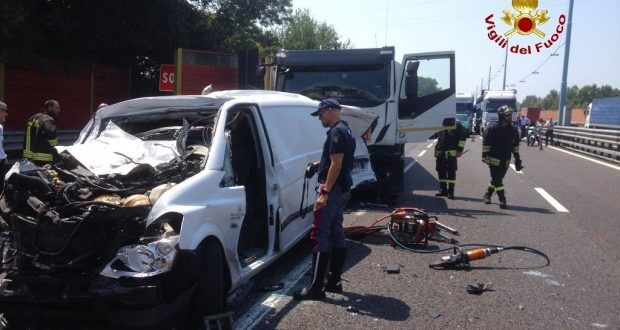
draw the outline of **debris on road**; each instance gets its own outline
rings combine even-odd
[[[495,291],[495,290],[491,288],[492,284],[492,282],[488,282],[490,283],[476,283],[473,285],[467,285],[467,291],[469,294],[480,295],[485,292],[491,292]]]
[[[428,309],[427,314],[434,318],[437,318],[442,315],[441,313],[435,310],[429,310]]]

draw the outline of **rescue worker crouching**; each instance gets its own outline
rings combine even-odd
[[[56,119],[61,110],[59,102],[54,100],[48,100],[44,103],[44,107],[41,112],[30,117],[27,122],[23,150],[23,157],[31,161],[39,166],[55,162],[58,158],[58,152],[55,147],[58,143]]]
[[[350,196],[350,189],[352,185],[352,179],[351,174],[355,149],[355,139],[346,122],[340,119],[340,105],[335,99],[326,99],[320,102],[317,112],[313,112],[311,116],[318,116],[323,126],[329,128],[324,145],[318,172],[319,187],[313,213],[314,217],[310,237],[313,245],[312,282],[305,288],[293,294],[295,300],[320,300],[325,298],[325,291],[338,293],[342,292],[341,276],[347,252],[343,226],[343,213]],[[324,282],[329,262],[330,272],[326,283]]]
[[[436,167],[438,174],[438,178],[440,185],[440,191],[434,196],[448,196],[449,199],[454,199],[454,191],[456,180],[457,162],[457,158],[461,156],[465,145],[466,135],[463,127],[457,120],[455,129],[445,130],[441,131],[434,135],[438,140],[435,147]]]
[[[493,193],[496,191],[500,202],[500,208],[505,209],[507,205],[503,180],[509,166],[512,152],[515,158],[515,170],[520,171],[523,167],[519,152],[519,144],[520,138],[517,128],[512,125],[511,119],[513,111],[510,107],[504,105],[498,109],[498,122],[489,129],[483,140],[482,161],[490,166],[491,182],[484,196],[484,200],[485,204],[490,204]]]

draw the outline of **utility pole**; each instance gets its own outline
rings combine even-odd
[[[487,90],[490,90],[490,86],[491,74],[491,66],[489,66],[488,82],[488,86]]]
[[[572,22],[573,9],[574,5],[574,0],[570,0],[569,8],[569,12],[567,26],[567,32],[565,45],[564,62],[562,80],[561,85],[559,105],[559,116],[558,120],[560,125],[565,125],[564,120],[564,108],[566,103],[567,93],[567,78],[569,61],[570,49],[571,38]]]
[[[509,40],[507,38],[506,42],[507,42],[505,49],[506,48],[505,56],[504,69],[503,86],[502,90],[506,90],[506,78],[507,68],[508,50],[509,49],[508,44]]]

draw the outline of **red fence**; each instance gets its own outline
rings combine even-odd
[[[41,109],[45,100],[54,99],[61,103],[61,112],[58,119],[59,129],[79,129],[84,125],[100,102],[113,103],[127,99],[130,95],[130,82],[129,69],[105,65],[72,65],[69,69],[58,65],[52,65],[45,70],[14,67],[6,65],[4,74],[3,81],[5,102],[9,108],[9,115],[5,124],[5,131],[23,131],[27,118]]]

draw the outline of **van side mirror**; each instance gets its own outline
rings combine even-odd
[[[406,71],[408,75],[417,76],[417,72],[420,64],[418,60],[411,60],[413,61],[408,61],[406,67]]]
[[[453,116],[452,118],[444,118],[442,124],[442,126],[447,127],[451,127],[456,125],[456,120]]]

